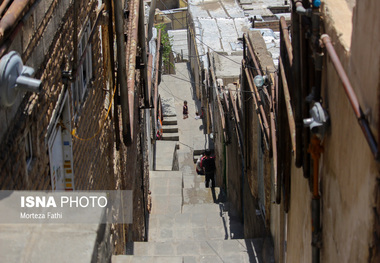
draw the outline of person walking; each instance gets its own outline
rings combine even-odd
[[[185,99],[183,107],[183,119],[184,119],[188,118],[188,109],[187,102]]]
[[[211,152],[210,150],[206,150],[205,153],[205,157],[202,159],[201,164],[201,168],[203,169],[205,176],[205,185],[207,189],[209,186],[210,181],[212,181],[211,187],[214,188],[215,186],[215,181],[214,174],[216,166],[215,165],[215,159],[212,155],[211,157]]]
[[[205,156],[203,152],[200,157],[197,159],[196,166],[196,171],[198,175],[204,175],[203,169],[201,167],[201,163]]]

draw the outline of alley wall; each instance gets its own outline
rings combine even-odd
[[[323,142],[324,151],[321,158],[319,167],[321,203],[321,222],[322,226],[321,243],[321,262],[376,262],[380,261],[379,244],[380,239],[379,224],[379,166],[370,150],[362,131],[329,55],[325,53],[323,64],[322,91],[323,104],[329,114],[330,120],[330,126]],[[333,1],[327,0],[322,7],[325,33],[329,35],[340,60],[358,97],[359,102],[368,119],[372,131],[378,143],[379,121],[380,48],[377,44],[380,39],[380,35],[378,31],[380,3],[376,1],[357,1],[355,7],[350,0],[347,6],[345,1]],[[290,207],[288,215],[287,236],[287,262],[312,262],[311,251],[311,198],[309,181],[302,176],[302,170],[292,165]]]

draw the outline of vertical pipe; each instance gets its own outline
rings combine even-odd
[[[306,16],[301,16],[300,19],[300,69],[301,69],[300,73],[301,77],[300,82],[301,95],[303,99],[302,102],[303,108],[302,106],[301,118],[303,119],[309,117],[309,111],[310,105],[307,100],[305,100],[310,93],[310,87],[314,87],[314,77],[313,79],[314,68],[310,65],[312,65],[310,57],[309,40],[305,37],[308,31],[308,23],[304,20],[311,20]],[[310,178],[310,156],[304,148],[308,146],[310,141],[310,129],[304,129],[302,136],[303,153],[304,151],[302,164],[304,178]]]
[[[301,77],[300,72],[301,72],[300,63],[300,16],[296,13],[295,6],[293,4],[292,19],[292,39],[293,63],[292,68],[294,79],[294,96],[295,100],[294,100],[296,132],[296,143],[295,164],[298,168],[302,166],[303,157],[302,146],[302,131],[303,127],[302,112],[302,103],[300,81]]]
[[[320,263],[320,231],[321,233],[320,224],[320,206],[319,183],[319,162],[320,156],[323,151],[323,147],[321,146],[321,142],[315,134],[311,139],[311,142],[309,146],[308,152],[310,153],[313,160],[313,194],[311,206],[312,210],[312,263]]]
[[[150,101],[148,88],[148,69],[146,41],[145,23],[144,18],[145,20],[144,9],[144,1],[140,0],[139,3],[139,15],[138,30],[140,33],[138,34],[140,47],[141,47],[141,54],[143,66],[144,66],[142,74],[143,80],[142,82],[143,86],[142,92],[143,90],[144,105],[147,107],[151,106],[150,105]]]
[[[108,64],[110,68],[111,74],[111,90],[115,89],[114,102],[113,110],[114,110],[113,116],[114,118],[115,139],[116,145],[116,149],[119,150],[121,141],[120,138],[119,116],[118,113],[118,102],[119,98],[118,93],[118,84],[115,78],[116,74],[115,73],[115,62],[114,43],[113,20],[113,15],[112,0],[105,0],[105,9],[108,14],[108,39],[109,59]]]
[[[155,17],[156,1],[157,0],[151,0],[151,3],[149,13],[148,31],[148,43],[151,40],[152,36],[152,28],[154,23]]]
[[[77,69],[78,57],[78,19],[78,8],[79,10],[78,4],[78,0],[72,0],[74,1],[73,6],[74,4],[73,17],[73,40],[73,55],[72,70],[72,74],[76,73]]]
[[[140,0],[134,0],[130,6],[131,10],[131,19],[129,25],[130,34],[127,45],[128,51],[128,69],[127,82],[129,103],[130,123],[130,133],[132,138],[135,138],[134,125],[135,121],[134,120],[135,95],[135,88],[136,66],[137,42],[138,40],[139,18]]]
[[[123,27],[124,23],[123,18],[123,10],[121,5],[121,1],[117,0],[113,0],[114,2],[115,27],[116,33],[117,54],[118,68],[118,72],[117,76],[120,89],[121,108],[122,114],[122,123],[123,131],[122,131],[124,143],[127,146],[131,145],[132,140],[131,139],[130,114],[129,109],[128,90],[126,78],[126,58],[124,40],[124,31]]]

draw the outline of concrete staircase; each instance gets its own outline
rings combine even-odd
[[[179,141],[178,124],[176,111],[174,105],[174,99],[172,98],[162,98],[161,101],[162,101],[163,109],[163,121],[162,125],[163,127],[163,131],[162,140],[169,141]]]
[[[171,141],[179,141],[179,137],[177,121],[177,116],[164,116],[163,122],[162,123],[163,131],[162,140]]]
[[[262,253],[264,241],[260,239],[243,239],[243,225],[231,215],[228,202],[226,203],[223,191],[218,188],[204,188],[203,177],[196,175],[188,170],[186,164],[181,171],[150,171],[150,185],[152,193],[152,210],[149,220],[149,227],[148,242],[135,242],[128,245],[127,255],[112,256],[112,263],[149,262],[187,263],[214,262],[242,263],[255,262],[263,262]]]
[[[213,143],[202,127],[202,122],[190,117],[184,121],[181,116],[178,120],[175,108],[179,112],[182,108],[183,100],[188,100],[190,112],[194,112],[197,101],[192,101],[191,85],[187,82],[164,75],[165,89],[159,91],[162,99],[164,120],[163,124],[164,136],[171,139],[179,134],[179,142],[162,140],[156,142],[155,171],[150,171],[150,189],[152,193],[152,210],[149,216],[148,233],[148,242],[132,242],[127,248],[127,255],[119,255],[111,257],[113,263],[147,262],[152,263],[212,263],[216,262],[235,263],[248,263],[275,262],[265,258],[269,247],[266,240],[260,239],[244,239],[244,229],[240,220],[233,211],[222,190],[217,187],[213,189],[205,188],[204,177],[196,174],[194,162],[205,149],[213,149]],[[176,64],[176,72],[187,72],[187,67],[185,63]],[[176,103],[172,96],[176,96]]]

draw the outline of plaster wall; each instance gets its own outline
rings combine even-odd
[[[290,201],[287,224],[287,253],[286,262],[303,262],[305,263],[312,262],[311,249],[312,251],[311,242],[311,236],[312,232],[311,223],[311,194],[308,182],[303,176],[302,168],[300,169],[295,167],[295,162],[293,157],[292,159],[291,174],[291,187]],[[281,250],[278,247],[274,250]],[[345,262],[339,260],[335,262]]]
[[[377,246],[374,240],[374,216],[377,181],[379,177],[378,165],[375,161],[357,120],[343,87],[329,56],[325,53],[322,82],[322,89],[323,105],[329,113],[331,125],[323,143],[324,149],[319,166],[321,205],[322,239],[321,262],[371,262],[372,249]],[[372,131],[377,139],[378,129],[378,120],[380,76],[380,49],[378,45],[380,38],[379,28],[380,20],[378,13],[380,9],[380,2],[368,0],[359,1],[354,8],[351,1],[337,0],[339,1],[326,0],[322,8],[322,14],[324,21],[324,32],[330,36],[338,56],[347,74],[364,112],[367,113]],[[290,210],[288,215],[287,236],[287,262],[311,262],[311,213],[310,209],[311,195],[307,180],[302,177],[302,170],[292,166]]]

